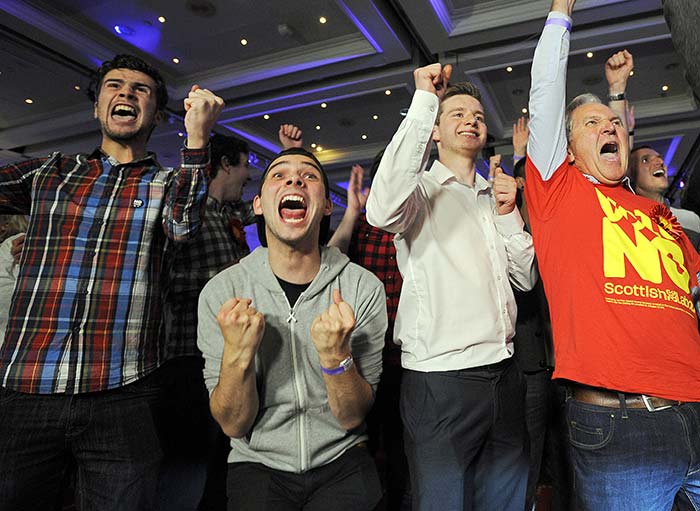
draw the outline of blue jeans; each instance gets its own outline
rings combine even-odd
[[[700,403],[686,404],[651,413],[645,409],[609,408],[583,403],[570,399],[567,403],[567,421],[574,473],[574,493],[579,511],[664,511],[671,510],[676,494],[680,493],[694,504],[694,509],[700,509]]]
[[[153,510],[161,453],[153,415],[153,406],[158,394],[152,375],[122,388],[101,392],[72,395],[59,394],[51,395],[26,394],[0,388],[0,508],[5,511],[45,510],[54,509],[62,493],[62,485],[70,466],[77,466],[77,504],[81,511],[101,510]]]
[[[524,511],[528,471],[527,435],[524,412],[525,386],[522,374],[514,362],[507,360],[497,364],[461,370],[426,373],[406,370],[402,378],[400,403],[405,431],[405,446],[409,467],[413,497],[413,510],[418,511],[493,511]]]

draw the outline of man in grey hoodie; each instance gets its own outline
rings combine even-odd
[[[332,207],[327,178],[319,161],[310,153],[297,147],[280,152],[265,170],[260,193],[253,202],[262,246],[236,265],[221,272],[211,280],[200,294],[198,344],[205,358],[205,380],[210,393],[210,407],[214,417],[231,440],[228,481],[229,509],[244,510],[275,509],[372,509],[382,496],[375,467],[365,446],[364,419],[371,407],[381,371],[381,354],[387,321],[384,289],[377,277],[351,262],[336,249],[319,246],[326,239]]]

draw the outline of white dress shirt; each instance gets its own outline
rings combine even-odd
[[[3,344],[10,306],[11,300],[15,285],[18,273],[18,265],[15,264],[11,253],[11,241],[25,233],[21,233],[10,237],[4,240],[0,245],[0,347]]]
[[[495,363],[511,356],[516,310],[511,283],[519,290],[530,290],[537,280],[532,241],[516,208],[510,214],[498,216],[489,183],[477,173],[473,187],[460,183],[448,168],[436,161],[429,172],[425,171],[430,152],[431,136],[439,104],[437,96],[417,89],[407,115],[386,150],[373,183],[367,206],[367,218],[370,224],[396,234],[397,263],[404,280],[395,324],[395,341],[402,346],[402,366],[408,369],[425,372],[462,369]]]

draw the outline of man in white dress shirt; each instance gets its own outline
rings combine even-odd
[[[409,112],[383,155],[367,205],[367,219],[372,225],[396,234],[397,261],[404,280],[396,321],[395,342],[401,345],[404,371],[401,390],[401,409],[405,427],[406,447],[416,510],[523,510],[528,471],[524,410],[524,384],[521,373],[511,363],[516,307],[511,285],[520,290],[530,290],[536,281],[533,244],[515,205],[516,181],[498,168],[491,183],[476,173],[476,163],[488,135],[478,89],[468,82],[446,87],[452,67],[433,64],[414,71],[416,90]],[[436,141],[439,158],[426,173],[431,141]]]

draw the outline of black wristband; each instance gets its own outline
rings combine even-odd
[[[608,101],[618,101],[625,100],[626,98],[626,93],[624,92],[620,92],[622,93],[608,95]]]

